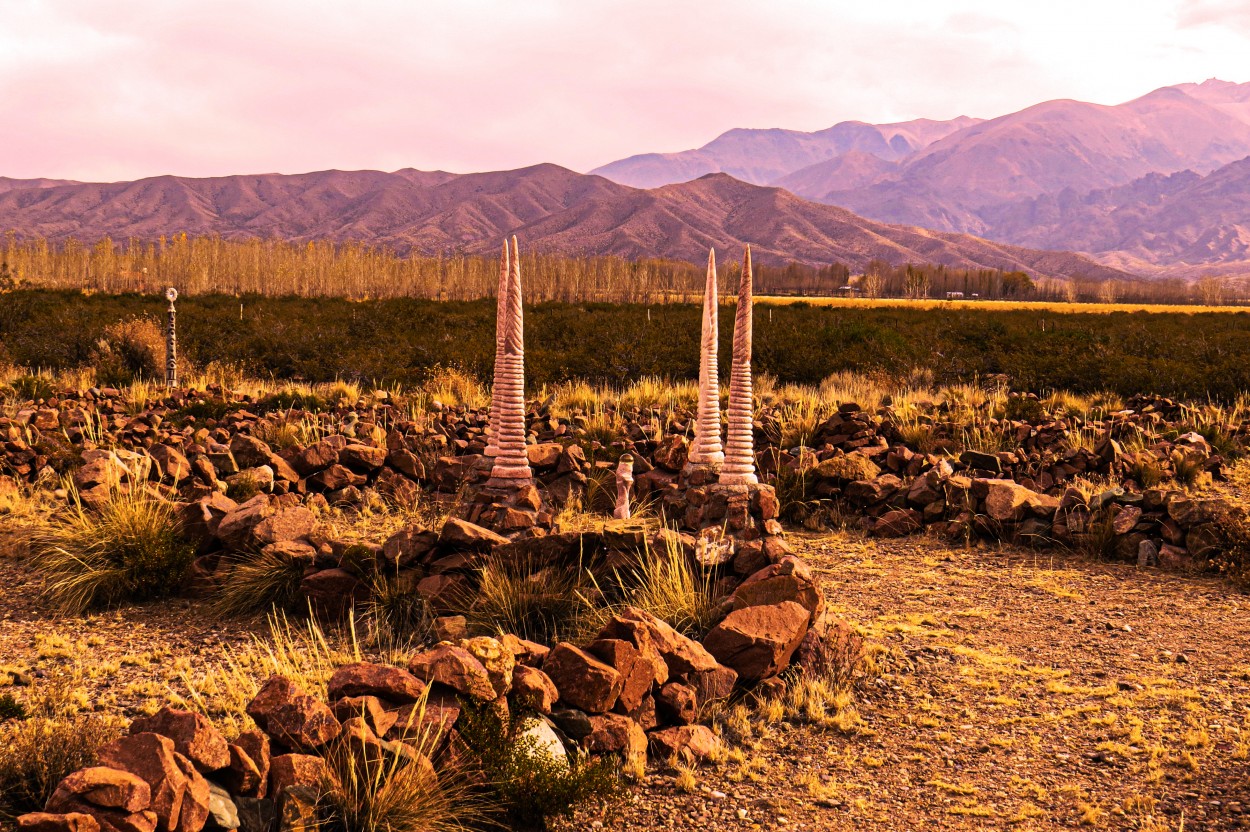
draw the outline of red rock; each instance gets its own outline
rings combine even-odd
[[[369,589],[353,572],[340,568],[323,569],[307,576],[301,581],[300,590],[318,612],[327,616],[344,616],[353,606],[365,603],[369,598]]]
[[[634,607],[628,607],[610,621],[600,633],[598,638],[618,638],[632,642],[646,657],[652,650],[662,658],[665,668],[663,674],[658,667],[656,681],[661,684],[672,675],[682,675],[692,672],[716,669],[718,664],[714,657],[700,644],[679,633],[669,625],[649,613]]]
[[[722,749],[722,741],[705,725],[685,725],[654,731],[649,736],[650,747],[657,758],[666,760],[677,757],[689,763],[705,761],[718,755]]]
[[[440,685],[433,685],[425,703],[416,703],[402,707],[394,715],[394,723],[384,735],[386,740],[414,740],[427,750],[439,747],[443,738],[451,733],[461,713],[461,706],[454,692]]]
[[[805,608],[795,602],[787,601],[778,605],[750,607],[731,612],[724,620],[711,630],[704,640],[704,645],[720,662],[736,671],[742,679],[753,682],[776,674],[785,668],[808,629],[810,614]]]
[[[475,551],[489,551],[495,546],[504,545],[510,542],[508,538],[486,529],[458,518],[450,518],[445,524],[440,535],[439,545],[448,549],[463,549]]]
[[[141,778],[129,772],[101,766],[79,769],[63,779],[47,803],[46,812],[73,812],[77,805],[83,804],[106,809],[119,809],[126,813],[135,813],[147,810],[152,799],[149,785]]]
[[[896,509],[884,513],[873,522],[869,529],[870,534],[877,537],[890,538],[903,537],[919,530],[922,526],[922,518],[919,513],[911,509]]]
[[[255,729],[242,732],[230,747],[231,755],[231,762],[229,767],[219,775],[225,785],[232,794],[263,799],[267,791],[271,755],[269,737],[261,731]]]
[[[305,538],[312,533],[316,520],[312,512],[303,506],[296,506],[280,510],[259,522],[253,530],[253,536],[260,545],[277,543]]]
[[[248,705],[245,711],[262,730],[267,730],[269,717],[290,700],[294,696],[305,692],[288,678],[280,675],[274,675],[268,679]]]
[[[403,669],[387,665],[363,662],[340,666],[328,681],[328,698],[333,701],[349,697],[378,697],[399,704],[414,702],[420,698],[426,687],[425,683]]]
[[[274,740],[297,752],[313,752],[323,748],[339,735],[341,726],[328,706],[315,697],[304,694],[296,694],[270,715],[265,730]]]
[[[171,446],[159,443],[154,445],[149,449],[149,453],[155,464],[157,473],[163,478],[175,482],[180,482],[189,478],[192,473],[191,464],[182,452]]]
[[[461,607],[471,591],[472,585],[467,576],[456,573],[429,575],[418,582],[417,592],[436,613],[452,613]]]
[[[523,665],[518,665],[514,670],[512,689],[513,699],[519,707],[531,709],[545,715],[550,714],[552,708],[559,697],[558,689],[548,675],[541,670]]]
[[[270,505],[270,497],[265,494],[258,494],[228,512],[217,525],[215,534],[227,547],[244,548],[252,543],[252,532],[259,523],[275,512]]]
[[[342,722],[354,717],[361,717],[375,734],[380,737],[384,736],[396,722],[397,717],[395,713],[388,711],[385,704],[375,696],[344,697],[336,701],[332,707],[335,716]]]
[[[175,754],[175,760],[187,780],[187,785],[177,823],[173,828],[175,832],[199,832],[204,826],[209,814],[209,805],[210,791],[208,783],[197,770],[193,762],[181,754]]]
[[[410,660],[408,669],[412,674],[426,683],[439,682],[461,693],[483,701],[493,701],[497,696],[489,674],[480,661],[465,649],[443,641]]]
[[[496,698],[506,696],[511,689],[516,661],[515,656],[496,639],[491,637],[483,636],[463,640],[460,645],[478,660],[486,670],[490,679]]]
[[[203,715],[189,711],[165,707],[150,717],[142,717],[133,721],[130,730],[131,734],[150,732],[163,735],[173,740],[177,752],[187,757],[202,772],[210,772],[226,767],[230,761],[228,745],[224,737]]]
[[[499,642],[514,655],[517,663],[535,667],[540,666],[551,649],[545,645],[523,639],[509,633],[500,636]]]
[[[590,716],[591,731],[582,741],[583,748],[594,753],[619,753],[629,765],[645,764],[647,737],[641,726],[627,716],[616,714]]]
[[[621,692],[625,680],[618,671],[571,644],[562,641],[552,649],[543,664],[543,670],[556,685],[561,700],[588,713],[597,714],[605,713],[613,707]]]
[[[27,814],[17,817],[18,832],[100,832],[100,824],[92,815],[78,812],[63,814],[55,814],[41,812]]]
[[[348,445],[339,452],[339,459],[342,464],[355,471],[366,474],[370,474],[382,467],[387,457],[386,449],[357,443]]]
[[[670,682],[662,687],[656,699],[656,706],[657,716],[665,722],[680,725],[689,725],[697,720],[698,699],[695,689],[691,685],[675,682]]]
[[[145,732],[123,737],[100,749],[97,756],[101,765],[133,774],[143,780],[150,789],[150,802],[147,807],[157,814],[158,828],[167,832],[176,828],[188,782],[176,760],[175,742],[171,739],[156,733]]]
[[[431,553],[438,542],[438,533],[414,526],[409,526],[397,532],[387,539],[383,545],[383,557],[388,568],[396,570],[420,563]]]
[[[327,468],[307,478],[309,487],[321,491],[331,492],[354,486],[358,487],[367,484],[367,477],[355,473],[342,464],[333,464]]]
[[[792,556],[783,558],[780,562],[767,566],[746,578],[730,597],[732,609],[736,610],[754,606],[776,605],[784,601],[792,601],[801,605],[814,617],[823,607],[823,597],[819,587],[808,566],[801,560]]]
[[[655,679],[655,671],[652,663],[644,659],[640,651],[630,642],[618,639],[599,639],[586,647],[588,652],[615,669],[621,675],[623,682],[616,709],[626,712],[635,710],[650,692]]]
[[[338,462],[338,451],[330,442],[323,440],[310,445],[291,456],[289,461],[293,468],[301,475],[306,477],[324,469]]]
[[[271,764],[269,783],[269,794],[274,800],[279,800],[285,791],[292,788],[307,787],[319,792],[327,772],[326,762],[319,756],[300,754],[287,754],[274,757]]]

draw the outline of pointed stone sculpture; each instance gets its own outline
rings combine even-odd
[[[620,459],[615,472],[617,493],[613,519],[626,520],[631,519],[630,493],[634,483],[633,470],[633,458],[631,454],[625,452]]]
[[[503,352],[498,362],[492,399],[497,409],[497,428],[494,432],[494,439],[497,449],[487,486],[520,488],[532,484],[532,472],[528,462],[526,443],[522,293],[518,244],[514,235],[510,258],[506,297],[506,319]]]
[[[755,468],[754,450],[752,360],[753,314],[753,281],[750,249],[748,245],[745,252],[734,327],[726,452],[718,483],[727,486],[750,486],[758,484]]]
[[[724,461],[720,430],[718,351],[718,292],[714,248],[709,251],[703,310],[698,405],[694,438],[688,456],[686,472],[702,469],[715,473]]]
[[[484,452],[486,456],[493,458],[498,456],[499,451],[497,443],[499,420],[499,404],[500,398],[496,393],[500,388],[503,365],[502,360],[506,335],[507,303],[510,269],[510,254],[508,242],[505,238],[503,245],[497,293],[496,347],[491,401],[488,425],[489,441]]]

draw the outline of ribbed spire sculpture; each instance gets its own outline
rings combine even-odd
[[[518,487],[530,484],[532,477],[526,446],[524,367],[524,341],[520,261],[517,241],[514,235],[512,239],[506,292],[505,329],[502,354],[498,362],[492,399],[497,414],[492,430],[497,451],[487,486],[504,487]]]
[[[510,269],[510,254],[508,242],[505,238],[502,248],[497,296],[496,346],[491,401],[488,424],[489,437],[485,455],[492,458],[498,456],[497,433],[499,421],[499,397],[493,393],[499,389],[503,364],[502,360],[506,333],[507,303]]]
[[[687,471],[696,468],[719,469],[725,458],[722,448],[720,428],[718,350],[718,291],[714,249],[709,250],[703,309],[698,404],[694,438],[688,457]]]
[[[745,251],[734,327],[726,450],[719,480],[720,485],[748,486],[757,484],[754,450],[752,358],[753,316],[753,282],[750,245]]]

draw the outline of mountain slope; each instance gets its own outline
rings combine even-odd
[[[961,117],[948,121],[922,119],[894,124],[874,125],[856,121],[842,122],[824,130],[809,133],[782,129],[733,129],[700,148],[676,153],[647,153],[610,163],[590,172],[622,184],[646,188],[687,181],[709,173],[724,172],[744,181],[756,184],[775,184],[783,177],[800,169],[854,151],[865,153],[889,161],[901,159],[951,133],[976,123],[976,119]]]
[[[516,233],[532,248],[586,255],[613,254],[628,258],[660,257],[700,262],[709,246],[733,251],[750,242],[760,262],[844,263],[859,269],[875,257],[895,263],[930,262],[961,268],[1023,269],[1039,276],[1125,276],[1083,257],[1063,252],[1043,252],[989,242],[968,236],[872,222],[841,208],[805,201],[782,189],[756,186],[720,173],[652,190],[637,189],[547,164],[519,170],[460,175],[421,172],[333,171],[287,176],[273,174],[195,179],[165,176],[125,183],[87,183],[15,189],[0,193],[0,229],[55,238],[153,238],[182,231],[234,238],[269,236],[295,240],[325,239],[362,241],[417,253],[493,253],[504,235]]]

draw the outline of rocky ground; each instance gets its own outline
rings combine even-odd
[[[926,537],[881,541],[841,534],[793,538],[798,553],[818,570],[832,611],[864,627],[881,676],[836,719],[795,724],[766,712],[752,715],[738,754],[684,778],[658,767],[622,806],[578,816],[568,828],[649,829],[1063,829],[1076,828],[1174,830],[1250,828],[1250,648],[1250,599],[1224,581],[1014,549],[955,549]],[[131,716],[152,711],[181,686],[181,673],[199,668],[265,629],[261,620],[214,623],[193,601],[164,602],[81,618],[52,617],[34,601],[34,579],[14,560],[0,560],[0,680],[71,673],[95,707]]]

